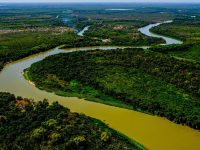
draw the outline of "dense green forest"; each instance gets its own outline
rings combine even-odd
[[[113,42],[109,42],[109,39],[103,39],[97,35],[97,37],[90,35],[86,37],[79,37],[76,35],[76,31],[80,31],[83,27],[87,25],[91,25],[91,30],[88,34],[90,33],[95,34],[93,28],[97,28],[104,30],[100,25],[98,20],[92,20],[87,17],[76,16],[76,10],[71,10],[71,6],[74,9],[81,9],[74,6],[48,5],[42,5],[41,7],[37,7],[37,5],[24,5],[8,5],[7,7],[3,7],[0,11],[1,15],[0,20],[0,71],[6,63],[20,59],[33,54],[48,50],[55,47],[60,45],[65,44],[65,48],[74,47],[88,46],[109,45],[147,45],[161,42],[161,40],[157,40],[152,38],[147,37],[138,32],[137,28],[147,24],[148,22],[134,20],[126,20],[117,22],[113,21],[107,21],[106,24],[105,30],[108,31],[107,35],[110,34]],[[125,28],[120,31],[116,30],[110,30],[111,27],[122,25],[123,24]],[[128,39],[132,39],[130,43]]]
[[[142,5],[132,5],[133,9],[126,11],[109,10],[110,4],[101,6],[93,5],[88,6],[86,5],[80,5],[82,6],[72,4],[68,5],[62,5],[58,4],[52,5],[51,4],[47,5],[41,4],[40,6],[36,5],[21,4],[17,5],[9,4],[11,5],[1,6],[0,29],[0,69],[2,69],[5,64],[11,61],[17,60],[32,54],[47,50],[62,44],[66,44],[65,48],[72,47],[88,46],[107,45],[124,45],[128,46],[157,44],[163,42],[162,40],[145,36],[138,32],[138,28],[146,25],[150,23],[155,22],[172,19],[177,16],[180,17],[185,16],[185,14],[178,13],[176,8],[169,6],[159,6],[158,8],[148,7],[144,9],[141,9]],[[72,30],[66,31],[68,26],[79,32],[85,25],[90,25],[88,32],[86,32],[87,37],[81,38],[75,35]],[[199,54],[196,47],[192,48],[190,53],[184,54],[179,54],[185,56],[199,58],[197,54]],[[185,24],[191,24],[192,31],[196,31],[198,27],[198,21],[192,24],[193,20],[192,21],[185,19]],[[187,7],[187,13],[200,13],[192,7]],[[183,22],[182,20],[175,20],[176,25]],[[113,8],[117,8],[119,6],[111,4]],[[125,8],[131,7],[129,5],[122,6]],[[169,34],[171,35],[179,35],[179,34]],[[159,13],[163,11],[166,13]],[[163,30],[160,31],[165,34]],[[174,30],[170,31],[175,33]]]
[[[2,5],[0,11],[0,63],[0,69],[2,69],[5,64],[11,61],[17,60],[32,54],[47,50],[62,44],[66,44],[66,47],[92,46],[97,45],[144,45],[157,44],[163,42],[161,39],[151,38],[143,35],[137,31],[137,29],[150,23],[155,22],[172,19],[175,17],[176,9],[170,6],[167,8],[160,6],[162,8],[151,8],[149,7],[144,9],[140,8],[144,5],[132,5],[133,9],[129,11],[118,11],[108,10],[111,6],[116,9],[119,5],[109,4],[99,6],[94,4],[88,5],[90,6],[84,4],[80,5],[71,4],[67,5],[55,4],[54,5],[50,4],[31,5],[27,4],[10,4],[8,5]],[[83,39],[72,34],[63,33],[63,28],[69,27],[74,29],[74,31],[80,31],[83,27],[91,24],[89,31],[85,34],[89,35]],[[167,12],[162,14],[158,12],[162,10]],[[55,32],[55,28],[59,28],[59,32]],[[129,5],[122,6],[125,8],[131,7]]]
[[[35,103],[31,100],[20,98],[8,93],[0,93],[0,149],[7,150],[36,149],[34,150],[45,149],[64,149],[79,150],[83,149],[94,150],[110,149],[115,150],[121,149],[128,150],[139,149],[143,149],[142,146],[137,145],[137,146],[132,143],[132,141],[106,126],[105,124],[95,119],[86,116],[82,114],[74,113],[70,112],[70,110],[62,106],[56,102],[50,105],[47,100],[42,101]]]
[[[34,64],[29,68],[25,70],[24,78],[34,82],[38,88],[63,96],[74,96],[97,102],[138,111],[167,118],[176,123],[186,125],[199,130],[200,128],[200,30],[199,26],[200,22],[200,6],[188,4],[173,5],[171,4],[104,4],[100,5],[96,4],[54,4],[14,4],[0,5],[0,72],[7,63],[41,52],[60,46],[63,48],[69,48],[89,46],[99,46],[103,45],[114,46],[153,46],[147,50],[139,49],[122,49],[105,51],[101,50],[68,53],[54,55]],[[88,117],[83,114],[73,113],[68,109],[55,102],[50,105],[46,99],[37,103],[33,100],[16,97],[12,94],[0,92],[0,150],[43,149],[70,149],[74,150],[87,149],[95,150],[144,149],[142,146],[110,128],[106,125],[98,120]],[[164,24],[154,28],[151,31],[162,35],[174,37],[183,41],[184,45],[159,45],[165,42],[161,39],[149,37],[140,33],[138,29],[151,23],[162,22],[160,21],[173,20],[175,22],[168,24]],[[78,36],[77,32],[82,30],[86,26],[90,26],[88,31],[85,32],[84,37]],[[117,8],[122,8],[122,12]]]
[[[69,48],[70,47],[75,47],[92,46],[103,45],[101,41],[92,39],[88,37],[88,38],[79,37],[74,33],[69,30],[69,32],[59,33],[55,34],[55,32],[24,32],[8,34],[4,34],[4,36],[0,36],[0,71],[6,63],[20,59],[30,55],[33,54],[48,50],[55,47],[60,45],[65,44],[65,47]]]
[[[55,92],[60,95],[66,95],[64,96],[74,95],[87,98],[87,99],[112,105],[131,108],[136,110],[143,111],[153,114],[165,117],[177,123],[187,124],[187,125],[200,130],[200,104],[199,100],[200,96],[200,91],[199,87],[200,83],[200,64],[182,60],[178,60],[160,53],[139,49],[127,49],[125,50],[100,51],[75,52],[68,54],[60,54],[52,56],[32,65],[27,74],[30,80],[34,81],[39,88]]]
[[[60,35],[55,35],[52,33],[45,32],[41,33],[42,32],[37,33],[33,32],[21,32],[23,33],[7,34],[5,35],[0,37],[0,69],[2,69],[5,63],[20,59],[32,54],[41,52],[47,50],[48,50],[57,46],[64,43],[65,40],[72,40],[74,39],[74,35],[71,33],[67,33]]]
[[[128,20],[120,21],[114,20],[116,21],[98,21],[92,24],[89,29],[90,30],[86,31],[85,36],[87,36],[97,38],[102,40],[102,42],[112,45],[120,45],[131,46],[140,45],[140,46],[156,44],[164,43],[164,40],[156,38],[149,37],[142,34],[138,31],[138,28],[142,27],[148,24],[147,22],[141,21],[132,21]]]

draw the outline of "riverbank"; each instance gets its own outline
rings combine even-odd
[[[165,34],[161,34],[161,32],[157,33],[158,32],[153,32],[155,31],[154,29],[161,25],[169,24],[173,22],[173,20],[168,20],[170,21],[165,21],[160,23],[152,24],[151,24],[147,26],[145,27],[147,28],[142,28],[138,29],[140,32],[147,36],[153,37],[160,38],[164,39],[166,43],[161,45],[166,45],[179,44],[183,44],[183,42],[179,40],[168,35],[169,36],[165,36]]]
[[[194,150],[198,147],[200,147],[199,138],[200,140],[199,132],[185,126],[178,125],[165,119],[130,110],[124,109],[119,108],[92,102],[77,98],[73,97],[63,97],[52,94],[38,89],[34,86],[29,84],[24,78],[21,73],[32,64],[41,60],[48,56],[60,53],[65,53],[74,51],[78,51],[75,49],[60,50],[56,48],[50,51],[29,57],[24,59],[7,65],[0,74],[0,82],[2,83],[0,87],[1,91],[8,91],[15,94],[20,96],[33,98],[36,101],[46,98],[51,103],[58,100],[60,104],[69,108],[74,112],[83,113],[87,115],[101,120],[106,122],[110,127],[115,129],[119,131],[142,144],[146,147],[150,149],[165,150],[189,149]],[[93,49],[88,47],[77,49],[79,50],[91,50]],[[97,48],[101,50],[101,47]],[[107,49],[104,46],[103,49]]]
[[[24,78],[31,84],[37,87],[38,89],[55,94],[59,96],[68,97],[77,97],[81,99],[85,99],[86,100],[91,101],[108,105],[123,108],[133,110],[133,107],[130,105],[128,105],[110,96],[104,94],[99,91],[94,89],[95,88],[89,87],[84,87],[89,89],[88,93],[80,94],[82,93],[72,92],[67,92],[63,91],[58,88],[52,87],[47,87],[37,84],[34,83],[32,78],[29,72],[29,69],[26,69],[23,74]],[[92,94],[97,94],[98,92],[99,97],[98,99],[95,95]]]
[[[22,75],[23,70],[30,67],[30,65],[41,60],[42,60],[48,56],[60,53],[68,53],[74,51],[78,49],[73,49],[63,50],[55,49],[50,51],[31,56],[27,58],[7,65],[0,74],[0,91],[8,91],[15,94],[15,95],[32,98],[36,101],[43,99],[48,99],[50,103],[57,101],[64,106],[68,107],[73,112],[83,113],[91,117],[99,119],[107,124],[112,128],[124,134],[142,144],[149,149],[167,150],[170,149],[175,150],[179,149],[183,149],[182,146],[183,146],[185,150],[192,149],[190,150],[195,150],[195,147],[200,147],[199,143],[200,135],[198,131],[187,127],[187,126],[178,125],[163,118],[149,115],[131,110],[119,108],[98,103],[97,103],[74,97],[66,97],[58,96],[54,94],[43,91],[30,84]],[[92,48],[83,48],[78,51],[92,50]],[[107,49],[104,46],[103,49]]]
[[[31,66],[28,73],[30,80],[36,84],[36,86],[48,91],[52,91],[58,95],[72,96],[76,96],[94,101],[102,102],[110,105],[114,104],[115,106],[129,108],[138,111],[147,112],[154,115],[165,117],[174,122],[187,125],[195,129],[200,129],[199,123],[200,115],[196,109],[198,109],[198,100],[199,94],[194,92],[198,90],[198,79],[195,83],[191,82],[185,82],[191,80],[192,77],[182,78],[182,67],[188,70],[188,72],[193,74],[193,79],[199,75],[198,66],[193,65],[192,63],[185,65],[185,62],[177,60],[176,61],[172,58],[153,52],[146,52],[141,49],[128,49],[120,50],[104,51],[75,52],[71,53],[54,55],[32,65]],[[190,87],[192,86],[194,90],[186,89],[184,87]],[[196,114],[196,120],[193,120],[193,115],[190,114]],[[176,67],[173,66],[175,62]],[[146,67],[148,64],[148,70]]]
[[[99,150],[103,149],[107,150],[112,149],[140,150],[145,150],[145,148],[139,144],[130,139],[124,135],[110,128],[104,123],[96,119],[80,114],[76,113],[72,113],[69,109],[62,106],[58,103],[54,103],[50,105],[46,100],[35,103],[31,100],[18,97],[17,98],[13,95],[8,93],[4,93],[0,92],[0,108],[2,111],[0,120],[1,126],[1,133],[0,138],[1,140],[0,147],[6,150],[17,149],[37,149],[43,147],[50,149],[77,149],[81,148],[91,150],[95,147],[95,149]],[[15,146],[17,142],[17,147]]]

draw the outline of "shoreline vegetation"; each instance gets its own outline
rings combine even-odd
[[[51,88],[46,88],[37,84],[34,83],[31,79],[31,77],[28,72],[29,72],[29,68],[25,70],[24,71],[23,75],[26,80],[31,84],[38,88],[38,89],[43,90],[47,92],[53,93],[59,96],[69,97],[73,97],[84,98],[86,100],[95,102],[104,104],[112,106],[124,108],[133,110],[133,107],[129,106],[130,105],[125,104],[118,100],[112,97],[105,95],[103,95],[103,99],[98,98],[90,96],[91,95],[87,95],[76,93],[65,92],[55,88],[49,89]],[[91,89],[95,91],[93,92],[98,92],[97,90],[93,89]],[[105,101],[106,100],[108,101]]]
[[[181,44],[173,44],[171,45],[175,45],[179,46],[184,44],[184,40],[183,42],[182,39],[179,38],[172,35],[163,34],[158,32],[153,29],[158,28],[158,26],[152,28],[151,27],[150,32],[159,36],[164,36],[168,38],[169,38],[180,41],[181,42],[183,43]],[[168,23],[166,24],[170,24],[172,23]],[[162,23],[161,25],[163,25]],[[159,26],[160,26],[160,25],[159,24]]]
[[[102,122],[96,119],[80,114],[76,113],[72,113],[69,109],[61,106],[57,101],[50,105],[47,100],[44,100],[36,103],[32,100],[26,99],[20,97],[16,97],[12,94],[0,92],[0,126],[1,124],[0,133],[0,141],[1,139],[0,147],[6,150],[17,149],[45,149],[79,149],[93,149],[93,148],[101,150],[102,149],[115,149],[138,150],[146,150],[143,146],[124,135],[110,128]]]
[[[152,8],[134,9],[127,11],[122,11],[119,13],[117,9],[107,10],[103,10],[98,5],[97,10],[90,9],[82,11],[82,7],[74,8],[70,6],[67,10],[64,7],[56,6],[52,9],[49,5],[45,10],[39,9],[34,6],[25,6],[29,9],[20,9],[25,7],[18,5],[14,11],[11,5],[6,9],[0,10],[0,14],[3,11],[0,21],[0,72],[6,64],[34,54],[48,50],[62,45],[62,48],[68,48],[94,46],[142,46],[140,45],[152,46],[148,49],[135,49],[113,50],[108,52],[99,50],[83,52],[75,52],[68,54],[59,54],[48,57],[43,60],[33,64],[30,68],[24,70],[23,76],[31,84],[42,90],[55,93],[57,95],[83,98],[91,101],[138,111],[153,115],[164,117],[176,123],[186,125],[195,129],[200,130],[200,91],[199,87],[200,83],[199,73],[200,67],[200,42],[199,17],[195,15],[188,18],[189,13],[196,13],[196,9],[187,11],[182,14],[174,8],[159,9]],[[108,148],[124,149],[122,148],[142,150],[145,149],[143,146],[126,136],[110,128],[100,121],[82,114],[72,113],[66,108],[57,103],[50,105],[46,100],[36,103],[31,100],[0,92],[0,124],[3,128],[0,128],[0,142],[0,148],[11,149],[30,148],[35,147],[36,149],[57,147],[58,149],[69,148],[77,149],[80,148],[88,148],[94,144],[91,140],[94,140],[97,147],[96,149]],[[169,45],[165,46],[157,45],[165,42],[161,39],[153,38],[145,36],[138,31],[139,28],[148,24],[172,19],[176,21],[169,24],[164,24],[149,30],[156,34],[174,38],[184,42],[180,45]],[[88,25],[91,27],[85,33],[84,37],[77,36],[76,32]]]
[[[52,56],[50,56],[43,60],[32,65],[26,73],[27,78],[34,82],[38,88],[63,96],[74,96],[84,98],[90,100],[107,104],[136,110],[164,117],[176,123],[185,124],[195,129],[200,129],[199,106],[200,105],[198,100],[199,96],[198,85],[199,81],[198,74],[199,74],[198,63],[196,66],[192,63],[177,60],[173,58],[153,52],[146,52],[141,49],[127,49],[123,50],[102,51],[74,52],[67,54],[59,54]],[[193,74],[184,79],[185,74]],[[188,71],[182,72],[182,66]],[[148,63],[149,68],[147,71],[145,68]],[[187,87],[192,87],[192,89],[186,88]],[[63,75],[68,74],[68,77]],[[178,65],[173,66],[174,63]]]

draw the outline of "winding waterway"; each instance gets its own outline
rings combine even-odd
[[[160,23],[150,24],[147,26],[139,29],[140,32],[148,36],[154,37],[156,38],[160,38],[164,39],[166,43],[163,45],[178,44],[182,44],[183,42],[179,40],[178,40],[168,37],[160,35],[150,32],[150,29],[154,27],[158,26],[162,24],[171,23],[174,21],[170,20],[169,21],[165,21]]]
[[[77,35],[82,36],[84,36],[84,33],[88,30],[90,26],[85,26],[87,27],[84,27],[81,31],[77,33]]]
[[[57,48],[25,58],[18,61],[13,62],[5,66],[5,67],[0,74],[0,91],[9,92],[22,97],[32,98],[37,101],[47,98],[51,102],[57,101],[64,106],[70,108],[72,112],[84,113],[85,114],[103,121],[109,125],[110,127],[119,131],[140,143],[149,149],[154,150],[196,150],[200,149],[200,132],[196,130],[190,128],[186,126],[179,125],[160,117],[150,115],[135,111],[106,105],[85,100],[74,97],[63,97],[55,95],[55,94],[40,90],[31,83],[24,79],[23,74],[23,70],[27,68],[32,64],[41,60],[48,56],[60,53],[67,53],[79,50],[83,51],[87,50],[102,49],[107,50],[119,48],[124,48],[122,47],[110,47],[108,46],[104,47],[96,47],[74,48],[64,50]],[[149,25],[141,29],[143,31],[149,31]]]

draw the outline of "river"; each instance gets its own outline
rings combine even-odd
[[[5,66],[0,75],[0,91],[5,92],[9,92],[15,94],[16,96],[20,96],[28,98],[32,98],[37,101],[47,98],[51,104],[51,102],[57,101],[64,106],[68,107],[73,112],[83,113],[87,115],[98,119],[103,121],[107,124],[112,128],[117,130],[122,133],[135,140],[146,147],[151,150],[196,150],[200,149],[200,132],[189,127],[176,124],[164,118],[150,115],[143,113],[135,111],[106,105],[89,101],[75,97],[63,97],[55,95],[55,94],[40,90],[31,83],[24,79],[23,74],[23,70],[27,68],[32,64],[43,59],[48,56],[60,53],[67,53],[79,50],[83,51],[87,50],[102,49],[107,50],[119,48],[124,48],[122,47],[110,47],[108,46],[104,47],[100,47],[71,48],[64,50],[57,48],[51,50],[27,57],[18,61],[13,62]],[[150,29],[148,25],[141,30],[145,30]]]
[[[77,35],[82,36],[84,36],[84,34],[89,28],[89,26],[85,26],[87,27],[84,27],[81,31],[77,33]]]
[[[160,38],[164,39],[166,43],[162,45],[180,44],[184,43],[183,42],[179,40],[177,40],[173,38],[168,37],[160,35],[150,32],[150,29],[154,27],[158,26],[162,24],[171,23],[174,21],[170,20],[169,21],[165,21],[160,23],[150,24],[147,26],[143,28],[140,28],[139,31],[144,34],[148,36],[154,37],[156,38]]]

